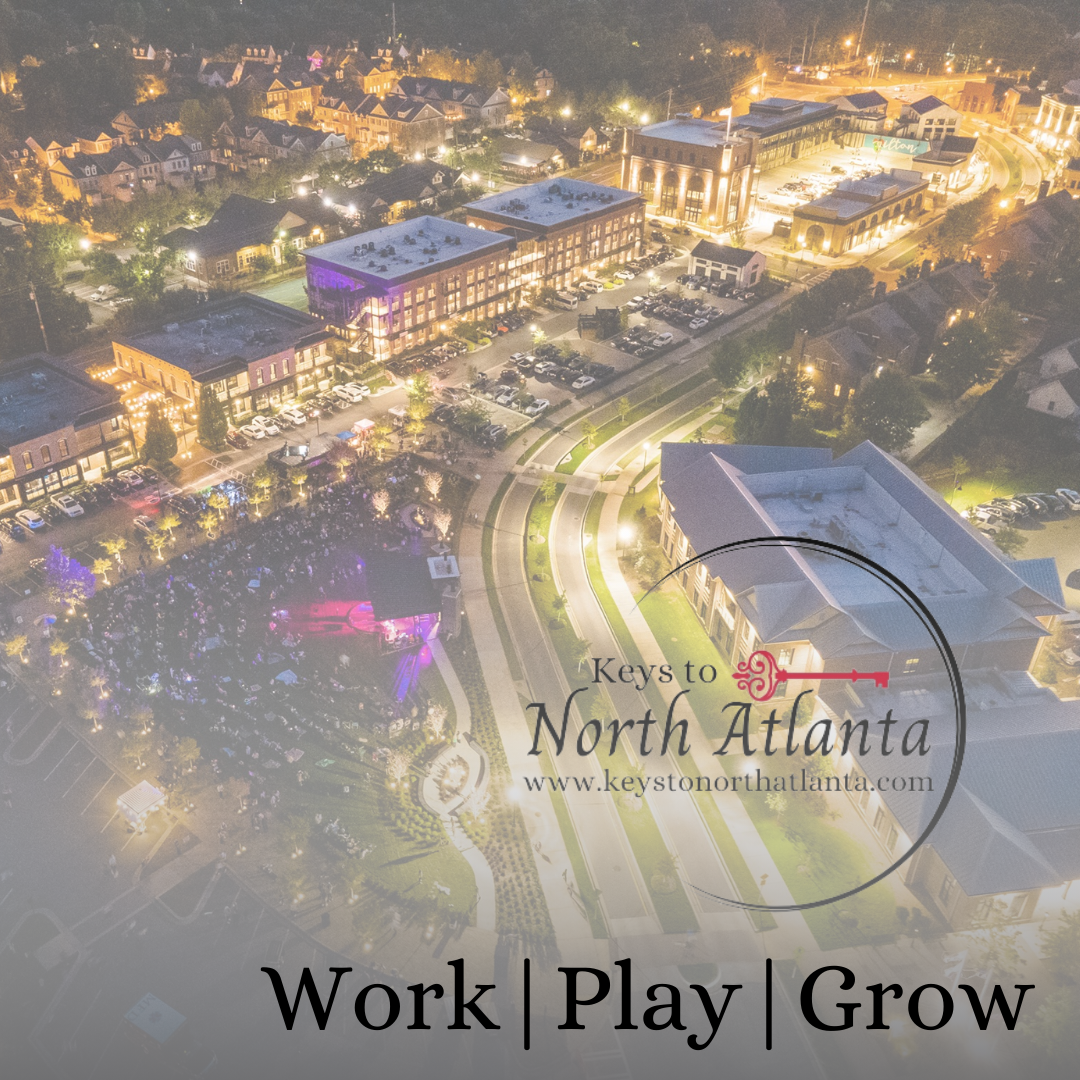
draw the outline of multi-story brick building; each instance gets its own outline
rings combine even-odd
[[[0,510],[5,510],[52,495],[132,462],[135,457],[134,441],[126,411],[117,392],[105,384],[87,379],[68,367],[33,358],[5,366],[0,375]]]
[[[197,405],[203,387],[209,383],[235,423],[253,412],[274,408],[301,395],[330,386],[334,358],[328,346],[332,335],[319,321],[299,311],[247,293],[200,307],[198,316],[113,340],[114,359],[117,366],[151,389],[162,391],[181,408]]]
[[[644,239],[645,197],[634,193],[577,180],[561,178],[527,185],[509,192],[490,195],[465,206],[467,225],[512,235],[516,240],[514,260],[521,289],[565,288],[590,272],[614,262],[625,262],[639,253]]]
[[[516,240],[511,236],[425,215],[306,250],[309,309],[381,361],[439,336],[453,320],[491,318],[516,306],[520,287],[513,259]]]
[[[644,196],[650,215],[721,230],[747,222],[753,205],[756,149],[754,140],[728,130],[725,123],[680,116],[675,119],[625,131],[620,187]]]

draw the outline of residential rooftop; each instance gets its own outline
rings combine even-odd
[[[509,242],[505,235],[426,215],[411,220],[399,222],[323,245],[308,248],[303,252],[309,263],[315,261],[349,273],[382,281],[393,281],[431,272],[439,265],[507,246]]]
[[[579,180],[561,178],[533,183],[508,192],[490,195],[466,205],[467,212],[490,217],[511,223],[521,223],[538,226],[563,225],[589,214],[619,205],[628,205],[641,201],[641,196],[632,192]]]
[[[232,365],[238,370],[246,369],[248,364],[266,357],[297,348],[329,336],[319,320],[300,311],[251,294],[243,293],[220,302],[206,305],[198,309],[198,315],[182,321],[169,323],[141,333],[114,338],[117,344],[142,351],[185,370],[197,378],[224,366]]]
[[[121,412],[118,393],[105,384],[92,381],[66,368],[46,361],[31,359],[4,366],[0,373],[0,446],[5,452],[10,447],[70,426],[79,427]]]

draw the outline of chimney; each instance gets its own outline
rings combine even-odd
[[[791,351],[791,356],[793,363],[796,368],[800,367],[805,356],[806,346],[810,336],[809,330],[801,329],[796,331],[793,345]]]

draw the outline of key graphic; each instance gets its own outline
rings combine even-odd
[[[797,680],[838,680],[855,682],[859,680],[873,680],[876,686],[887,689],[889,682],[888,671],[864,672],[853,670],[849,672],[791,672],[779,667],[773,654],[763,649],[752,653],[747,660],[739,663],[734,674],[735,681],[739,688],[746,691],[754,701],[765,701],[773,696],[779,684]]]

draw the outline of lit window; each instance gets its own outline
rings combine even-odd
[[[23,451],[23,466],[25,470],[30,470],[34,468],[32,453],[28,451]]]
[[[60,438],[62,439],[58,439],[58,448],[60,457],[65,458],[69,456],[68,444],[66,439]]]
[[[834,385],[834,390],[833,392],[835,397],[839,398],[841,394],[842,389],[841,384],[838,383]]]
[[[51,462],[52,458],[50,449],[47,445],[43,445],[40,449],[43,463],[47,464]]]
[[[920,661],[920,657],[910,657],[905,660],[903,670],[903,674],[913,674],[917,669]]]

